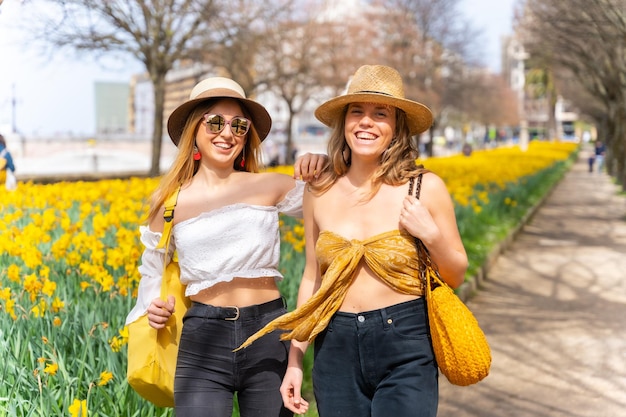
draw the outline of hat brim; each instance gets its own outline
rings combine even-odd
[[[209,97],[202,97],[202,95],[195,99],[187,101],[175,109],[171,114],[168,120],[167,127],[168,133],[173,143],[178,146],[184,127],[191,112],[200,104],[207,101],[224,98],[232,98],[238,101],[250,115],[252,123],[261,141],[267,137],[271,129],[272,121],[271,117],[265,108],[260,104],[252,100],[233,95],[228,89],[224,89],[223,95],[212,95]],[[214,89],[212,94],[216,94]]]
[[[333,127],[343,108],[349,104],[357,102],[370,103],[378,103],[393,106],[402,110],[406,113],[409,127],[411,135],[416,135],[425,132],[432,126],[433,118],[432,113],[429,108],[422,104],[411,100],[398,98],[383,94],[367,92],[355,93],[339,96],[329,100],[318,107],[315,112],[316,118],[327,126]]]

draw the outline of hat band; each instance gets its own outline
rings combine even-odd
[[[368,90],[361,90],[354,93],[369,93],[385,95],[391,97],[395,97],[391,94],[387,93],[378,91]]]

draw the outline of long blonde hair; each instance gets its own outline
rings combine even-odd
[[[377,192],[383,183],[396,186],[406,183],[409,179],[427,171],[422,165],[417,165],[416,160],[419,156],[419,151],[415,146],[408,126],[406,112],[396,107],[396,127],[393,140],[381,157],[380,163],[372,178],[372,188],[367,198],[372,198]],[[319,195],[325,192],[341,177],[348,173],[351,162],[351,151],[345,139],[345,121],[349,103],[343,109],[336,119],[328,143],[328,154],[329,158],[318,180],[310,184],[310,190]]]
[[[203,116],[221,100],[234,100],[238,102],[246,118],[252,120],[251,115],[242,102],[234,98],[215,98],[202,102],[191,111],[187,119],[178,144],[178,151],[170,169],[165,173],[151,198],[151,205],[147,217],[148,222],[152,221],[156,216],[161,214],[165,200],[180,186],[189,182],[198,171],[200,162],[193,159],[194,148],[197,132],[203,122]],[[261,162],[261,141],[253,122],[246,136],[246,140],[243,152],[235,160],[233,166],[235,170],[258,173]],[[245,160],[242,168],[242,156]]]

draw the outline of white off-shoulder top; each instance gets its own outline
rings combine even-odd
[[[165,255],[164,249],[156,249],[162,233],[152,231],[146,226],[140,226],[141,241],[145,247],[139,269],[141,277],[136,305],[127,316],[126,324],[131,323],[146,313],[152,300],[160,296],[164,256],[169,260],[175,250],[177,251],[181,282],[186,285],[186,295],[191,296],[218,283],[231,281],[235,277],[246,278],[273,277],[277,280],[282,280],[283,276],[278,270],[280,251],[280,238],[278,216],[280,212],[293,217],[302,217],[302,198],[305,182],[296,180],[296,186],[288,192],[284,199],[275,206],[265,206],[237,203],[212,210],[173,225],[169,254]]]

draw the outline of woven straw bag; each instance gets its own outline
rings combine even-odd
[[[448,284],[443,281],[424,244],[416,238],[417,249],[419,257],[422,261],[420,268],[420,278],[423,286],[426,300],[430,333],[433,349],[438,366],[441,371],[452,384],[463,386],[474,384],[485,378],[489,373],[491,362],[491,351],[486,338],[476,319],[472,313]],[[417,180],[416,197],[419,198],[421,179],[421,174]],[[414,182],[411,181],[411,190]]]

